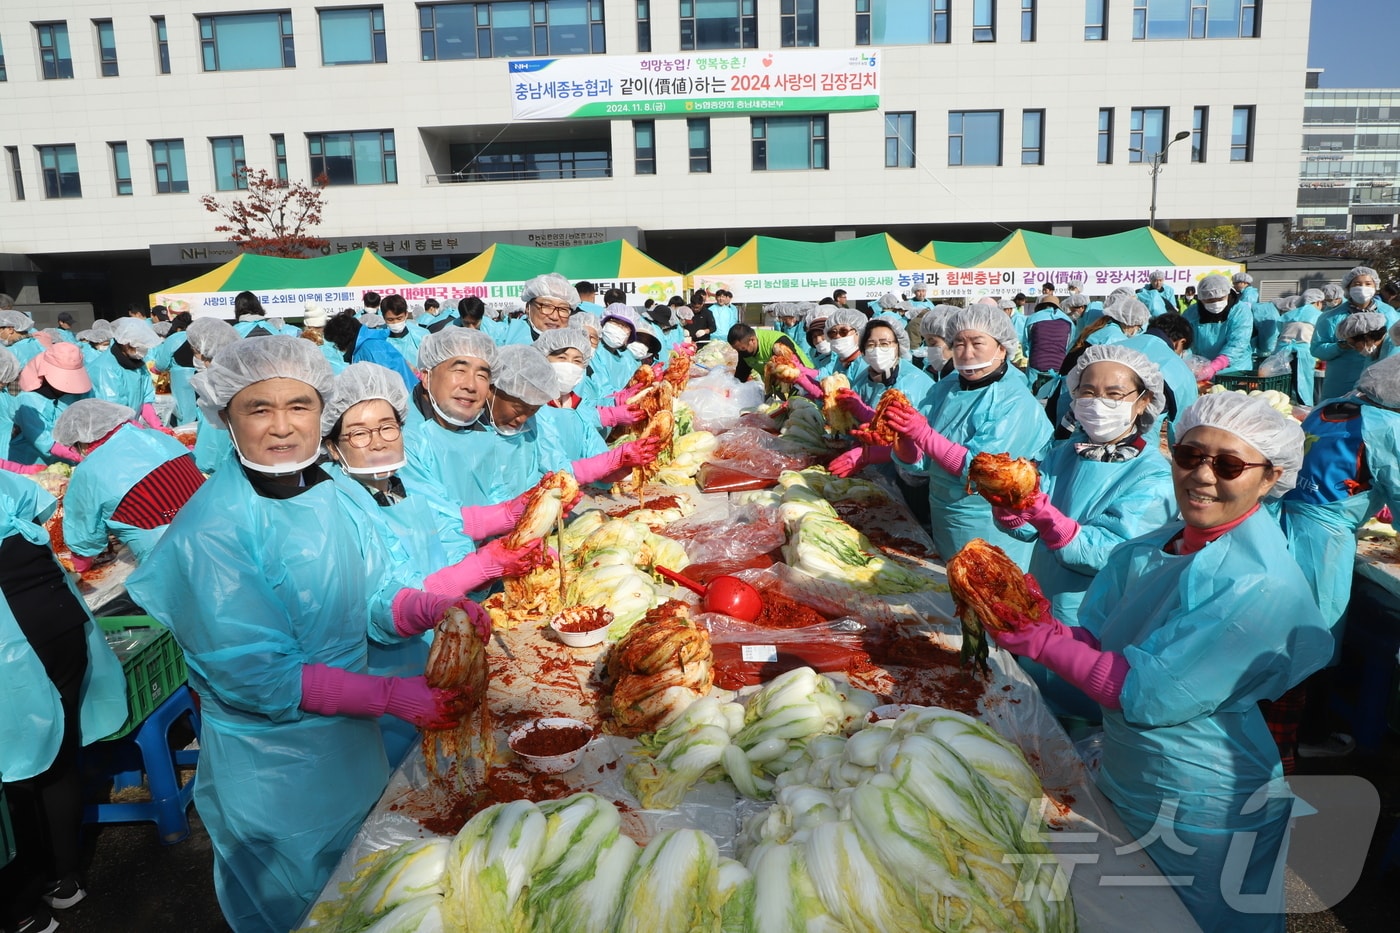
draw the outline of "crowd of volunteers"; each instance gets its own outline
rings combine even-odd
[[[74,572],[87,570],[119,541],[139,566],[126,582],[132,602],[174,630],[204,717],[195,801],[213,844],[216,891],[235,931],[289,931],[316,896],[420,728],[452,723],[468,697],[425,683],[426,634],[448,606],[459,605],[485,636],[491,620],[473,599],[548,558],[542,541],[506,546],[536,481],[558,469],[600,489],[657,458],[660,439],[604,440],[645,422],[627,385],[638,369],[722,339],[738,353],[737,379],[759,378],[780,349],[799,362],[794,391],[832,401],[863,424],[881,412],[895,443],[853,445],[830,461],[832,473],[881,472],[896,482],[945,561],[977,537],[996,544],[1036,581],[1048,616],[993,637],[1019,658],[1057,715],[1104,730],[1098,784],[1165,876],[1195,878],[1177,893],[1206,930],[1282,930],[1282,890],[1264,911],[1240,912],[1230,891],[1263,892],[1286,839],[1292,799],[1281,784],[1304,710],[1325,688],[1324,669],[1337,662],[1359,526],[1400,499],[1400,328],[1373,269],[1358,267],[1336,285],[1265,303],[1247,276],[1206,275],[1180,300],[1156,271],[1145,286],[1090,300],[1081,285],[954,305],[932,302],[922,286],[856,310],[841,291],[819,304],[786,301],[766,308],[771,326],[748,324],[726,290],[630,308],[625,294],[549,274],[527,281],[512,315],[469,298],[450,308],[431,300],[413,317],[403,296],[366,293],[363,308],[332,313],[308,303],[300,329],[268,315],[250,292],[235,299],[236,320],[128,317],[74,333],[71,320],[42,331],[0,295],[0,420],[11,438],[1,468],[0,769],[20,855],[1,870],[5,930],[52,930],[50,912],[80,901],[78,750],[123,722],[123,675],[44,530],[57,502],[27,474],[70,463],[61,525]],[[1223,375],[1253,373],[1262,358],[1282,362],[1303,402],[1312,403],[1314,365],[1326,364],[1320,394],[1301,424],[1256,396],[1200,391]],[[1010,454],[1039,464],[1039,492],[1014,507],[969,490],[968,467],[978,453]],[[168,375],[174,414],[165,422],[157,412],[153,374]],[[1231,842],[1253,833],[1245,862],[1232,864]],[[822,388],[839,374],[850,388]]]

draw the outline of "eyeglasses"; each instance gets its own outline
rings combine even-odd
[[[401,427],[395,423],[385,423],[373,429],[357,429],[340,435],[339,439],[352,448],[361,449],[366,448],[372,443],[372,437],[376,432],[386,442],[396,441],[402,435]]]
[[[866,344],[867,349],[874,348],[894,348],[898,347],[898,343],[893,341],[887,342],[879,342],[872,340]]]
[[[547,304],[536,299],[529,303],[542,311],[546,317],[557,317],[566,318],[572,314],[572,308],[567,305],[563,305]]]
[[[1081,386],[1073,394],[1073,399],[1087,399],[1100,398],[1114,402],[1127,401],[1135,401],[1142,395],[1142,391],[1132,392],[1109,391],[1099,394],[1093,388]]]
[[[848,327],[840,327],[827,330],[828,337],[843,337],[856,335],[856,331]]]
[[[1245,469],[1259,467],[1267,468],[1272,466],[1270,462],[1250,463],[1229,454],[1210,456],[1192,445],[1179,444],[1172,447],[1172,458],[1175,465],[1189,472],[1195,470],[1204,463],[1210,464],[1213,473],[1220,479],[1231,480],[1238,478]]]

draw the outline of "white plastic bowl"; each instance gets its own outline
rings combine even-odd
[[[558,627],[558,617],[556,616],[550,623],[550,627],[561,642],[568,646],[577,648],[590,647],[600,644],[605,640],[610,622],[604,624],[597,629],[581,632],[571,632],[561,631]]]
[[[556,774],[569,771],[578,765],[594,736],[593,727],[579,720],[566,717],[546,717],[532,720],[513,730],[508,737],[508,743],[512,750],[528,769],[541,773]],[[588,730],[589,738],[577,749],[560,755],[542,756],[524,754],[516,748],[518,742],[527,734],[535,731],[565,728],[581,728]]]

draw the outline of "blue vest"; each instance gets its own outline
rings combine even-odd
[[[1342,501],[1371,487],[1370,471],[1367,466],[1360,404],[1352,401],[1334,401],[1326,404],[1312,412],[1302,423],[1306,438],[1304,458],[1295,487],[1286,495],[1286,499],[1318,504]]]

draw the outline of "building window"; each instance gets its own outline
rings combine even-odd
[[[350,64],[383,63],[387,62],[387,54],[383,7],[325,9],[318,11],[321,43],[322,64],[327,66]]]
[[[757,48],[757,31],[756,0],[680,0],[680,49],[688,50]]]
[[[13,184],[12,191],[13,200],[25,201],[25,194],[22,170],[19,155],[18,147],[11,146],[6,148],[10,172]]]
[[[1098,164],[1111,164],[1113,148],[1114,114],[1113,108],[1100,108],[1098,115],[1098,143],[1097,160]]]
[[[885,115],[885,167],[890,168],[913,168],[915,164],[915,137],[914,133],[915,117],[914,112],[892,112]]]
[[[754,171],[811,170],[828,168],[827,119],[824,115],[812,116],[751,118],[752,164]]]
[[[1036,38],[1036,0],[1021,0],[1021,42],[1034,42]]]
[[[312,179],[320,179],[324,174],[326,185],[360,185],[397,184],[397,179],[394,135],[392,131],[365,131],[344,133],[311,134],[307,136]]]
[[[994,42],[996,38],[996,0],[973,0],[973,42]]]
[[[159,74],[170,74],[171,70],[168,37],[165,17],[161,16],[152,17],[155,30],[158,55]]]
[[[150,141],[157,193],[187,193],[189,189],[188,177],[183,140],[154,140]]]
[[[710,122],[708,118],[687,118],[687,131],[689,158],[689,172],[694,173],[711,173],[711,163]]]
[[[421,59],[427,61],[521,57],[534,55],[603,54],[606,50],[602,0],[535,0],[534,4],[519,0],[497,0],[497,2],[432,4],[419,6]]]
[[[73,78],[73,68],[66,22],[35,24],[39,44],[43,78],[47,80]],[[76,169],[74,175],[76,180]]]
[[[0,82],[4,82],[7,81],[7,76],[3,46],[3,42],[0,42]]]
[[[1161,161],[1166,162],[1165,148],[1167,140],[1168,108],[1133,108],[1130,113],[1130,135],[1129,162],[1151,162],[1154,154],[1161,153]]]
[[[1039,110],[1023,110],[1021,161],[1022,165],[1043,165],[1044,131],[1044,110]]]
[[[93,25],[96,31],[98,41],[101,77],[114,77],[119,75],[117,55],[113,25],[111,20],[94,20]]]
[[[74,144],[37,147],[39,153],[44,182],[45,198],[81,198],[81,187],[76,149]]]
[[[637,0],[636,6],[637,36],[637,51],[642,54],[651,52],[650,0]]]
[[[199,17],[202,63],[204,72],[286,68],[295,67],[295,53],[291,11],[238,14],[224,14]]]
[[[210,138],[213,154],[216,189],[222,191],[247,189],[246,164],[243,136]]]
[[[1210,38],[1253,38],[1258,36],[1258,0],[1134,0],[1133,39],[1138,40],[1172,40]]]
[[[1193,112],[1193,124],[1191,142],[1191,162],[1196,163],[1202,163],[1206,161],[1206,152],[1209,112],[1209,107],[1194,107]]]
[[[781,46],[785,48],[804,47],[815,47],[819,46],[818,35],[818,7],[817,0],[781,0],[780,10]]]
[[[1002,154],[1001,111],[950,111],[949,116],[948,147],[948,165],[953,166],[998,166],[1002,164]]]
[[[932,18],[933,22],[932,41],[936,44],[946,44],[950,42],[950,0],[933,0],[933,9]],[[886,0],[892,4],[895,0]]]
[[[1108,0],[1085,0],[1085,11],[1084,40],[1089,41],[1102,41],[1108,39]]]
[[[611,177],[611,136],[606,124],[599,124],[602,130],[594,129],[589,136],[571,136],[566,139],[505,140],[494,138],[485,142],[451,144],[449,148],[450,164],[463,167],[446,178],[452,182],[528,181]]]
[[[635,175],[656,175],[655,120],[638,120],[633,122],[635,155]]]
[[[110,142],[109,147],[112,161],[116,195],[121,196],[129,196],[133,194],[132,178],[131,174],[127,144],[123,142]]]
[[[1255,106],[1238,106],[1234,108],[1232,118],[1231,162],[1253,162],[1253,145]]]
[[[950,42],[949,11],[950,0],[856,0],[856,45],[871,45],[945,44]]]
[[[278,180],[284,183],[289,181],[285,136],[281,134],[272,134],[272,140],[274,152],[276,175]]]

